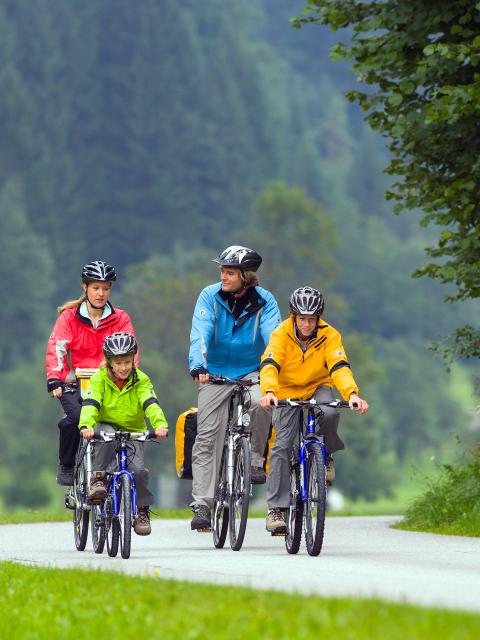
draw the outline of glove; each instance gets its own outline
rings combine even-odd
[[[61,380],[57,379],[51,379],[47,380],[47,389],[50,394],[53,390],[54,390],[63,386],[63,384]]]
[[[205,374],[209,373],[207,369],[204,367],[200,367],[190,371],[190,374],[194,380],[198,378],[200,374]]]

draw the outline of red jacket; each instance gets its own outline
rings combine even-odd
[[[95,329],[90,320],[79,313],[79,307],[67,309],[60,313],[47,344],[46,357],[46,372],[47,380],[56,379],[66,382],[75,382],[75,371],[76,367],[89,368],[98,368],[103,360],[103,354],[102,349],[105,338],[112,333],[121,331],[135,335],[131,320],[128,314],[120,309],[116,309],[109,303],[112,313],[101,321]],[[135,361],[138,366],[138,352]]]

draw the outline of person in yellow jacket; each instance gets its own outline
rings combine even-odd
[[[165,438],[168,434],[168,425],[163,412],[159,405],[151,382],[148,376],[134,366],[134,358],[138,349],[135,336],[124,332],[117,332],[106,337],[103,347],[105,365],[91,377],[89,390],[83,400],[79,423],[82,438],[87,441],[93,439],[95,426],[99,423],[103,431],[122,431],[141,432],[146,429],[146,418],[154,430],[157,438]],[[139,535],[148,535],[151,531],[149,507],[153,502],[153,495],[148,488],[149,474],[144,461],[144,442],[129,442],[129,467],[135,475],[139,512],[134,524],[134,530]],[[94,454],[94,472],[89,489],[90,497],[95,500],[103,500],[107,494],[106,472],[111,473],[116,470],[115,442],[96,442]]]
[[[325,304],[323,294],[312,287],[305,286],[295,290],[290,297],[290,317],[272,332],[260,366],[260,385],[262,396],[261,405],[265,407],[275,405],[279,399],[315,399],[320,402],[327,402],[334,399],[332,388],[336,387],[344,399],[362,415],[368,410],[368,403],[357,395],[359,390],[352,373],[343,345],[340,333],[322,319]],[[266,529],[271,532],[280,532],[287,529],[282,510],[288,509],[290,484],[289,471],[290,452],[296,435],[297,411],[296,407],[276,407],[272,421],[276,431],[275,441],[270,458],[270,471],[267,481],[267,496],[268,512]],[[332,453],[345,447],[337,433],[340,411],[329,407],[322,407],[323,416],[318,423],[318,431],[323,434],[327,453],[327,480],[330,484],[336,477]]]

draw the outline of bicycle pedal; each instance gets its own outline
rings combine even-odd
[[[286,537],[287,533],[286,529],[282,531],[272,532],[271,531],[271,536],[274,537]]]
[[[212,528],[210,527],[205,527],[207,528],[195,529],[200,533],[210,533],[212,532]]]

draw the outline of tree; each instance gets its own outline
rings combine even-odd
[[[370,125],[387,137],[392,158],[385,171],[398,179],[387,191],[387,197],[396,201],[395,211],[418,209],[423,211],[422,226],[437,225],[441,229],[435,244],[425,250],[431,261],[413,273],[415,277],[426,275],[454,287],[444,299],[451,301],[480,297],[480,235],[479,224],[480,132],[478,126],[480,91],[478,76],[480,65],[480,4],[466,0],[411,3],[407,0],[392,0],[361,2],[338,0],[309,0],[304,17],[292,19],[295,27],[312,22],[328,26],[333,30],[353,28],[350,42],[336,44],[331,51],[332,58],[351,60],[358,80],[370,86],[370,91],[351,91],[347,93],[348,100],[357,102],[368,114],[366,118]],[[448,355],[480,356],[480,332],[471,325],[457,329],[451,336],[453,340],[443,351]]]

